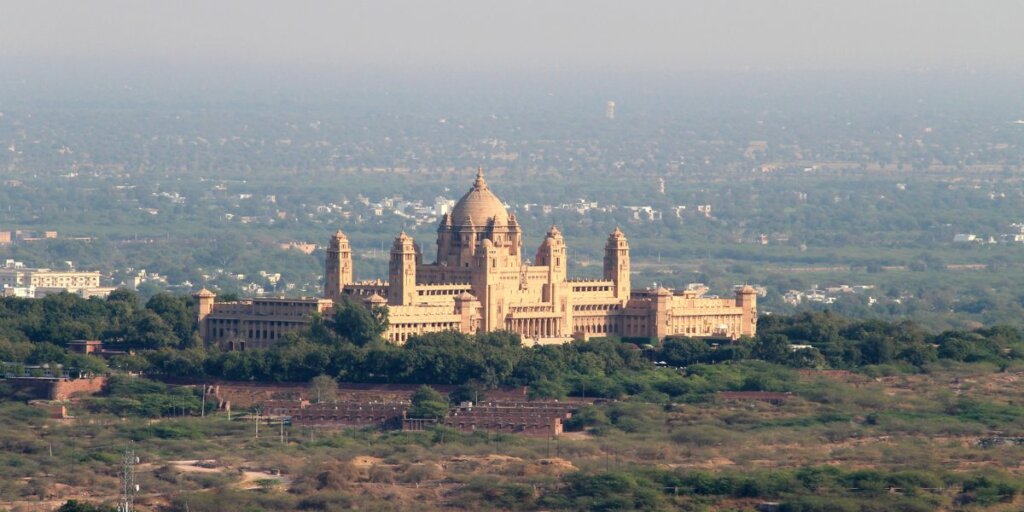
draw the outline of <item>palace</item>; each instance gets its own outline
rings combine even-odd
[[[526,342],[551,343],[598,336],[661,338],[672,335],[728,339],[754,335],[756,327],[756,291],[750,286],[739,287],[733,299],[706,298],[697,290],[672,291],[662,287],[636,291],[631,289],[629,244],[623,232],[617,228],[607,237],[602,280],[570,279],[567,274],[567,249],[561,232],[552,225],[532,260],[523,259],[523,233],[514,213],[510,215],[479,171],[471,188],[442,219],[437,231],[437,251],[434,263],[424,263],[420,245],[403,232],[397,236],[391,248],[388,281],[354,281],[352,250],[348,238],[340,230],[333,235],[326,253],[324,299],[258,299],[229,303],[215,303],[215,295],[205,289],[198,294],[200,334],[206,341],[224,343],[231,349],[266,346],[288,331],[306,323],[310,312],[325,312],[341,300],[358,300],[370,307],[388,306],[389,327],[385,337],[399,344],[418,334],[451,330],[467,333],[506,330],[517,332]]]

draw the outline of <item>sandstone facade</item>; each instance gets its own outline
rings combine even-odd
[[[209,341],[255,346],[274,341],[283,332],[301,325],[311,311],[323,312],[339,300],[358,300],[370,307],[387,306],[389,322],[386,338],[399,344],[418,334],[451,330],[467,333],[507,330],[520,334],[526,343],[560,343],[577,337],[612,336],[659,339],[669,335],[729,339],[755,335],[757,312],[755,290],[747,285],[736,290],[734,298],[705,298],[700,291],[674,291],[662,288],[635,291],[631,288],[629,243],[624,233],[616,227],[606,240],[602,279],[571,279],[567,274],[567,247],[559,228],[552,226],[531,260],[523,257],[523,233],[517,220],[490,189],[480,171],[473,184],[450,213],[444,215],[437,230],[437,254],[433,262],[425,263],[420,245],[404,232],[396,237],[391,249],[388,281],[355,281],[351,244],[341,230],[332,236],[326,255],[324,299],[260,299],[228,304],[215,303],[213,294],[205,290],[197,294],[201,335]]]

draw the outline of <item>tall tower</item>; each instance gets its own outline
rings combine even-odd
[[[342,291],[345,286],[353,282],[353,268],[351,247],[346,235],[339,229],[332,237],[326,253],[324,296],[337,303],[341,301]]]
[[[449,254],[453,243],[453,227],[451,215],[444,213],[442,219],[437,231],[437,254],[436,263],[441,264],[442,262],[447,263]]]
[[[209,334],[206,319],[212,312],[216,294],[205,288],[193,295],[197,302],[197,320],[200,337],[204,340],[208,340]]]
[[[509,218],[509,244],[511,244],[513,260],[518,263],[521,263],[522,259],[521,253],[522,251],[522,232],[516,216],[513,212]]]
[[[756,334],[757,314],[757,293],[756,289],[748,285],[744,285],[736,291],[736,305],[742,309],[742,317],[739,336],[753,336]]]
[[[605,249],[604,264],[604,279],[614,281],[615,297],[623,301],[628,300],[631,292],[629,247],[627,239],[622,231],[617,227],[608,237]]]
[[[388,305],[412,305],[416,303],[416,267],[419,256],[414,240],[403,231],[394,241],[391,252],[389,269]]]
[[[560,287],[558,285],[565,282],[567,275],[567,267],[566,248],[564,239],[557,227],[553,225],[548,232],[538,251],[535,261],[536,266],[546,266],[549,270],[549,276],[544,299],[548,301],[557,302],[556,291]]]
[[[614,101],[608,101],[606,105],[605,116],[607,119],[612,120],[615,118],[615,106],[616,106]]]

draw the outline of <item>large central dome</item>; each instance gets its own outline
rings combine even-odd
[[[482,168],[478,172],[472,188],[458,201],[453,210],[451,216],[452,224],[456,226],[474,225],[479,226],[486,226],[489,220],[493,218],[498,224],[508,224],[508,213],[501,201],[489,189],[483,177]]]

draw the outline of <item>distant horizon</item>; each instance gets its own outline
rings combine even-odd
[[[724,70],[638,73],[602,70],[567,70],[540,72],[483,70],[433,71],[427,73],[390,69],[348,71],[310,66],[295,66],[285,73],[258,67],[205,66],[194,62],[172,66],[156,62],[136,62],[123,65],[89,66],[82,64],[59,69],[42,62],[0,61],[0,72],[9,78],[0,85],[0,108],[14,100],[49,98],[56,100],[95,98],[146,101],[148,94],[161,101],[199,96],[214,102],[223,100],[314,101],[325,96],[354,93],[368,96],[435,97],[439,95],[502,96],[540,95],[603,96],[674,96],[715,97],[739,92],[756,95],[787,95],[797,91],[825,94],[933,93],[946,91],[990,101],[992,95],[1014,99],[1024,83],[1024,70],[920,69],[890,70]]]
[[[75,1],[57,0],[43,3],[13,3],[0,21],[0,64],[45,68],[53,78],[68,79],[94,68],[129,74],[140,67],[231,72],[358,74],[480,74],[484,75],[635,74],[654,76],[665,74],[758,71],[787,72],[815,70],[904,72],[918,70],[1024,72],[1024,35],[1017,22],[1024,17],[1024,5],[1006,0],[975,2],[900,0],[777,1],[737,0],[671,2],[654,0],[625,3],[594,0],[491,2],[456,0],[430,4],[406,0],[278,3],[257,0],[208,2],[142,3],[120,0]]]

